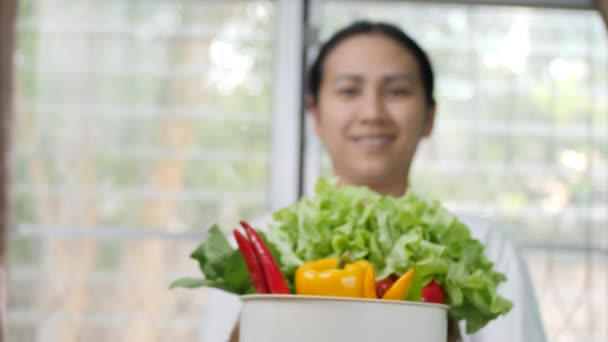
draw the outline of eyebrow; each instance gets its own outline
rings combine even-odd
[[[352,81],[359,82],[363,80],[363,77],[359,75],[353,74],[344,74],[337,76],[333,81],[332,83],[337,83],[341,81]]]
[[[382,76],[382,80],[386,82],[402,81],[413,82],[414,79],[409,74],[403,73],[396,74],[390,74]],[[364,80],[364,77],[356,74],[343,74],[336,77],[332,83],[337,83],[341,81],[351,81],[360,82]]]
[[[415,80],[414,79],[411,75],[403,73],[399,74],[396,74],[388,75],[381,78],[385,81],[403,81],[412,82]]]

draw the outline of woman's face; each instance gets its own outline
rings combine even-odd
[[[317,102],[308,101],[308,109],[313,115],[316,133],[324,143],[332,160],[335,173],[344,184],[367,185],[378,191],[388,187],[384,192],[403,192],[407,183],[410,165],[419,141],[431,133],[435,108],[427,104],[419,66],[414,56],[400,44],[381,34],[367,33],[348,38],[338,44],[326,57]],[[402,188],[390,190],[394,186]]]

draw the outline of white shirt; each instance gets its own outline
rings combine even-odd
[[[495,269],[506,275],[508,280],[499,286],[498,291],[501,295],[511,300],[514,304],[513,308],[506,316],[502,316],[491,322],[475,334],[469,335],[464,334],[466,322],[462,321],[460,327],[464,342],[544,342],[546,339],[533,288],[525,265],[516,246],[509,239],[502,229],[492,225],[487,221],[473,217],[459,217],[463,222],[468,225],[473,236],[481,241],[486,247],[485,252],[488,258],[495,263]],[[228,341],[232,330],[236,323],[239,315],[241,304],[238,296],[220,290],[210,289],[206,310],[203,321],[200,342],[221,342]],[[271,219],[270,215],[251,223],[255,228],[267,227]]]
[[[546,341],[544,330],[533,288],[525,265],[517,248],[502,229],[493,225],[488,221],[473,217],[459,217],[471,230],[472,235],[481,241],[486,247],[485,252],[490,261],[494,262],[496,270],[506,275],[507,281],[499,285],[498,292],[514,303],[512,310],[505,316],[501,316],[487,325],[475,334],[469,335],[464,334],[466,322],[462,321],[460,327],[464,342],[505,342],[509,341],[518,342],[542,342]]]

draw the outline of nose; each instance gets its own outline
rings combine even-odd
[[[377,123],[385,121],[387,116],[382,94],[381,90],[377,89],[368,89],[364,94],[361,105],[359,113],[359,118],[362,122],[367,123]]]

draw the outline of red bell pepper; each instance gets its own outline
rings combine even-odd
[[[398,277],[394,275],[391,275],[387,277],[376,282],[376,288],[377,296],[378,298],[382,298],[385,292],[397,281]]]
[[[426,302],[444,304],[445,302],[445,295],[440,285],[436,282],[433,279],[430,283],[425,286],[422,290],[422,296],[421,301]]]
[[[264,275],[252,246],[250,243],[236,228],[233,232],[239,248],[247,266],[250,278],[255,288],[257,293],[261,293],[264,294],[269,292]]]
[[[284,278],[273,256],[268,248],[263,241],[259,234],[245,221],[241,221],[240,224],[245,229],[263,271],[270,293],[275,294],[290,294],[290,291]]]

